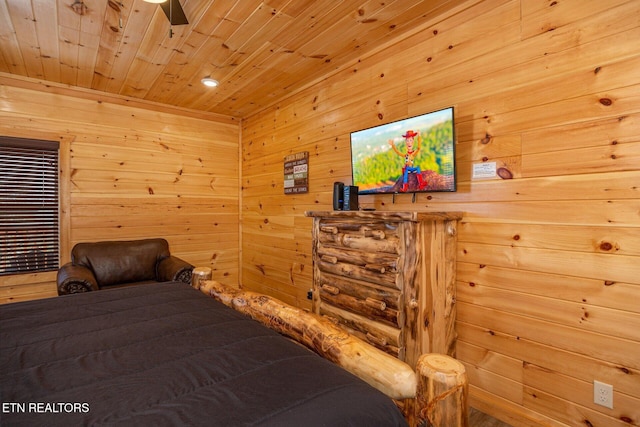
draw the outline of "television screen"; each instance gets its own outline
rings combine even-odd
[[[351,152],[353,185],[359,186],[359,194],[402,193],[456,191],[454,120],[453,106],[445,109],[354,132],[351,133]]]

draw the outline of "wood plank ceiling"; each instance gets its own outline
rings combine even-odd
[[[464,2],[456,0],[180,0],[190,24],[171,27],[161,7],[141,0],[0,0],[0,72],[136,98],[189,109],[245,117],[337,70],[351,65],[365,54],[389,43],[398,36],[418,30],[438,15]],[[199,81],[207,75],[221,82],[215,89],[204,87]]]

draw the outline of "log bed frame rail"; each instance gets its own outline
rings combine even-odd
[[[343,330],[328,319],[292,306],[267,295],[234,288],[212,280],[204,280],[195,285],[204,293],[276,331],[304,345],[328,360],[347,370],[396,401],[403,412],[410,426],[443,427],[468,427],[468,416],[467,405],[468,383],[464,365],[450,356],[432,353],[420,355],[415,371],[407,364]]]

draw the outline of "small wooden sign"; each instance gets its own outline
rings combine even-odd
[[[285,156],[284,161],[284,194],[293,194],[308,193],[308,152],[302,152]]]

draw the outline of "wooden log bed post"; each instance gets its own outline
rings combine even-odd
[[[466,375],[462,364],[449,356],[433,354],[422,355],[419,360],[417,373],[407,364],[343,330],[328,319],[292,306],[267,295],[233,288],[211,280],[204,280],[197,283],[200,291],[278,332],[293,339],[355,375],[395,400],[412,399],[413,408],[410,414],[405,414],[410,425],[432,427],[468,427],[466,403],[467,390]]]
[[[192,271],[192,280],[191,284],[193,288],[199,289],[201,282],[205,280],[212,280],[212,269],[207,267],[195,267]]]
[[[419,359],[417,365],[417,373],[418,383],[415,402],[417,419],[416,425],[437,426],[451,426],[464,427],[468,426],[467,396],[468,392],[468,382],[464,365],[456,359],[446,355],[432,353],[423,355]]]

